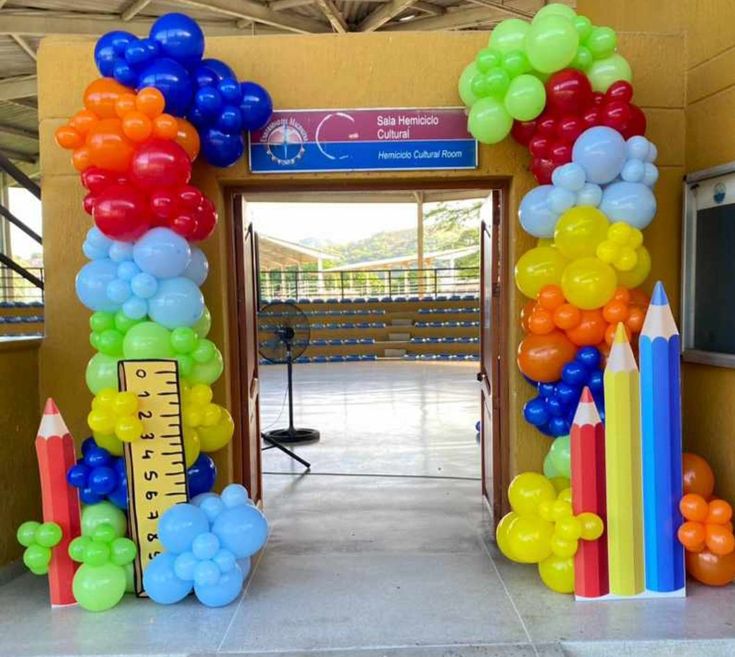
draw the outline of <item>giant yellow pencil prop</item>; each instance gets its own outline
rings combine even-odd
[[[604,374],[604,388],[606,423],[606,469],[607,523],[610,593],[619,596],[633,596],[644,591],[644,564],[643,541],[639,372],[623,325],[619,323]]]

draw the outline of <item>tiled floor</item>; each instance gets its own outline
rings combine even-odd
[[[50,612],[43,579],[24,576],[0,588],[0,655],[245,655],[255,657],[559,657],[563,655],[715,657],[735,654],[735,588],[716,590],[692,586],[687,600],[582,604],[544,589],[533,566],[512,565],[496,553],[479,494],[479,452],[474,429],[478,411],[474,364],[428,363],[364,363],[299,366],[296,371],[299,424],[322,430],[321,442],[296,449],[314,462],[311,475],[274,449],[265,454],[265,507],[273,533],[240,602],[219,610],[204,609],[192,599],[170,608],[131,598],[109,613],[94,615],[75,608]],[[283,398],[284,372],[274,367],[261,368],[264,427],[278,418]]]

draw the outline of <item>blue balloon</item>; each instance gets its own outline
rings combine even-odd
[[[202,250],[195,246],[191,246],[191,258],[189,264],[183,274],[187,278],[191,279],[196,285],[200,286],[205,282],[208,275],[209,265],[206,256]]]
[[[93,492],[89,486],[84,486],[79,492],[80,501],[84,504],[89,505],[96,504],[103,501],[104,497],[97,494]]]
[[[175,60],[163,57],[155,60],[145,67],[138,77],[136,88],[139,90],[145,87],[155,87],[164,95],[166,102],[166,112],[180,117],[185,116],[191,106],[194,90],[192,81],[187,69]]]
[[[194,72],[194,79],[198,87],[209,86],[215,86],[222,80],[228,78],[235,78],[237,77],[233,70],[226,64],[219,59],[203,59]]]
[[[572,386],[581,387],[586,382],[588,375],[587,369],[579,361],[572,361],[563,366],[562,372],[562,381]]]
[[[77,275],[75,283],[76,293],[83,305],[93,311],[116,312],[120,305],[110,300],[107,294],[107,287],[112,281],[117,279],[117,265],[108,258],[101,258],[90,262],[84,265]]]
[[[169,13],[162,16],[155,21],[150,30],[150,37],[159,44],[162,55],[173,59],[187,67],[192,67],[199,63],[203,55],[205,44],[204,35],[198,23],[190,17],[180,13]]]
[[[183,580],[177,577],[173,567],[177,556],[173,554],[164,552],[156,556],[147,566],[143,574],[143,588],[153,601],[159,604],[174,604],[184,599],[192,590],[192,582]]]
[[[546,400],[546,407],[552,418],[564,416],[567,410],[566,407],[556,395],[551,397]]]
[[[105,77],[113,77],[115,61],[123,57],[127,46],[131,43],[138,40],[136,36],[128,32],[122,31],[112,31],[103,35],[96,43],[94,53],[94,57],[96,65],[101,75]]]
[[[198,535],[209,531],[209,522],[203,511],[194,505],[184,503],[176,505],[170,508],[162,515],[158,525],[159,537],[163,545],[169,553],[178,554],[190,550],[194,540]]]
[[[602,393],[604,389],[604,376],[602,371],[599,370],[592,372],[588,378],[587,384],[593,394],[593,395]]]
[[[131,260],[126,260],[118,265],[117,274],[119,278],[123,280],[130,281],[137,275],[140,273],[140,268]]]
[[[541,395],[548,398],[555,394],[555,383],[546,382],[538,384],[538,390]]]
[[[209,607],[221,607],[231,603],[237,598],[242,590],[244,579],[242,571],[238,565],[227,572],[221,574],[216,584],[194,584],[194,590],[195,594],[201,603]]]
[[[93,437],[87,437],[82,443],[81,448],[81,452],[84,457],[89,450],[94,447],[98,447]]]
[[[203,561],[213,559],[214,557],[220,549],[219,539],[212,532],[207,532],[196,536],[192,545],[192,552],[196,558]]]
[[[203,500],[198,504],[202,510],[207,516],[210,522],[212,524],[219,514],[226,508],[219,496],[212,494],[212,497]]]
[[[577,193],[576,204],[578,206],[587,206],[598,207],[602,199],[602,188],[598,185],[594,183],[585,183],[582,189]]]
[[[216,128],[209,128],[200,133],[201,147],[201,152],[206,161],[214,166],[221,167],[226,167],[231,165],[238,161],[242,156],[244,152],[244,141],[241,133],[226,133]]]
[[[125,86],[134,87],[138,81],[138,75],[134,68],[124,59],[121,58],[116,60],[113,69],[113,76],[116,81]]]
[[[216,465],[210,456],[202,452],[191,467],[187,470],[187,479],[190,497],[195,497],[203,493],[210,492],[214,485],[217,473]]]
[[[241,113],[237,107],[230,105],[226,105],[222,110],[217,121],[217,127],[226,133],[238,133],[242,131],[243,127]]]
[[[94,446],[87,451],[84,456],[84,462],[88,467],[93,468],[103,467],[112,465],[113,461],[111,454],[106,450],[98,446]]]
[[[198,561],[192,552],[188,551],[182,553],[176,557],[174,564],[174,572],[179,579],[186,581],[194,581],[194,574]]]
[[[575,205],[577,197],[575,193],[564,188],[560,187],[554,187],[548,197],[548,202],[549,206],[553,212],[561,214]]]
[[[201,292],[197,285],[188,278],[177,277],[173,278],[160,280],[157,291],[148,301],[148,313],[151,319],[170,329],[185,326],[193,326],[202,316],[204,309],[204,300]]]
[[[538,427],[547,423],[550,417],[546,407],[545,401],[541,397],[537,397],[530,400],[524,405],[523,412],[525,420],[534,426]]]
[[[239,82],[234,78],[225,78],[218,83],[217,88],[223,99],[228,103],[240,104],[242,97],[242,91]]]
[[[116,473],[112,468],[103,466],[92,469],[89,476],[88,485],[93,493],[101,496],[105,496],[113,492],[117,486],[118,480]]]
[[[552,174],[552,182],[554,186],[560,187],[571,192],[578,192],[582,190],[586,181],[585,171],[581,166],[573,162],[570,162],[556,168]]]
[[[109,299],[117,305],[120,305],[129,299],[132,293],[130,283],[117,277],[109,283],[107,287],[107,295]]]
[[[268,523],[263,514],[254,505],[242,505],[225,509],[218,515],[213,524],[212,531],[219,539],[222,547],[232,552],[237,559],[251,556],[263,547],[268,537]]]
[[[234,556],[230,551],[221,548],[212,558],[212,559],[222,574],[228,572],[237,566],[237,561]]]
[[[589,370],[591,370],[599,368],[601,363],[601,355],[598,349],[591,346],[587,346],[579,349],[575,357],[575,360],[581,363]]]
[[[588,129],[580,135],[574,144],[572,151],[572,161],[583,168],[588,182],[603,184],[609,183],[619,175],[626,161],[626,142],[619,132],[611,128],[603,126],[597,126]]]
[[[568,434],[570,429],[569,422],[567,419],[560,417],[554,417],[548,422],[547,428],[550,434],[555,437],[563,436]]]
[[[73,487],[81,489],[87,485],[87,479],[91,469],[83,463],[79,462],[68,470],[66,477],[68,484]]]
[[[142,38],[128,44],[125,50],[125,58],[128,64],[134,68],[139,68],[151,62],[160,53],[160,48],[157,42],[149,38]]]
[[[194,101],[195,106],[199,111],[204,119],[208,121],[216,120],[223,106],[223,100],[219,92],[215,87],[207,85],[198,89],[195,94]]]
[[[619,181],[611,184],[604,189],[600,209],[605,214],[611,222],[623,221],[638,229],[643,230],[650,224],[656,214],[656,199],[650,188],[642,182],[633,182]]]
[[[553,237],[556,224],[559,218],[559,213],[553,211],[549,204],[549,195],[555,188],[551,185],[542,185],[534,188],[525,195],[521,201],[519,209],[519,218],[522,228],[527,232],[535,237],[542,238],[549,238]]]
[[[156,278],[150,274],[140,272],[131,280],[130,285],[132,292],[138,297],[145,299],[152,297],[156,292],[158,288],[158,282]]]
[[[114,504],[118,508],[125,510],[128,508],[128,495],[127,478],[125,477],[119,479],[119,484],[108,496],[108,500]]]
[[[226,507],[231,508],[252,503],[247,490],[243,485],[234,483],[224,487],[220,497]]]
[[[561,381],[557,386],[557,390],[556,394],[558,399],[565,407],[574,406],[578,403],[580,396],[580,389],[577,387]]]
[[[204,586],[215,586],[219,581],[221,574],[216,564],[210,560],[200,560],[194,568],[194,581],[195,585]]]
[[[122,309],[123,313],[130,319],[139,320],[145,318],[148,312],[148,305],[144,299],[136,296],[132,296],[123,304]]]
[[[133,248],[133,258],[135,262],[142,271],[157,278],[169,278],[181,276],[189,264],[191,257],[191,249],[186,239],[168,228],[156,227],[147,231],[135,244]]]
[[[270,118],[273,112],[273,104],[272,99],[266,89],[254,82],[242,82],[240,85],[242,100],[240,103],[240,107],[242,118],[243,129],[251,131],[257,130],[263,127]]]

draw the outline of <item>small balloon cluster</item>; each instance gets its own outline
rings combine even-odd
[[[107,78],[114,78],[119,84],[137,89],[152,88],[158,89],[164,97],[166,111],[177,117],[187,117],[198,128],[204,159],[214,166],[228,166],[240,159],[244,150],[243,131],[260,129],[272,115],[272,101],[267,91],[255,82],[239,82],[233,70],[222,61],[214,59],[203,59],[205,44],[204,34],[196,21],[182,14],[170,13],[158,18],[152,26],[148,37],[139,38],[128,32],[116,31],[108,33],[99,39],[95,48],[95,59],[99,72]]]
[[[472,135],[481,142],[491,144],[502,141],[511,131],[514,122],[529,122],[542,115],[552,101],[557,108],[559,100],[571,98],[569,76],[578,71],[587,80],[591,99],[593,90],[603,95],[616,81],[631,81],[631,71],[627,61],[616,53],[617,37],[611,28],[593,26],[588,18],[577,14],[571,7],[554,2],[539,10],[531,22],[513,18],[500,22],[493,30],[488,44],[464,70],[459,80],[459,95],[469,109],[468,128]],[[564,70],[578,70],[552,81],[548,75]],[[569,101],[564,107],[581,107],[582,103]],[[577,128],[570,124],[559,130],[572,132]],[[559,141],[565,154],[568,146],[562,136]],[[552,147],[542,155],[552,156]],[[567,161],[559,152],[560,164]],[[563,115],[564,123],[568,125],[567,115]]]
[[[496,530],[496,538],[499,549],[508,558],[518,563],[537,564],[540,577],[546,586],[558,593],[572,593],[574,589],[574,556],[578,549],[580,540],[594,541],[600,538],[604,530],[603,520],[594,513],[583,513],[575,516],[572,507],[571,490],[568,486],[568,479],[555,480],[558,484],[567,486],[558,492],[551,480],[538,473],[526,472],[516,476],[509,486],[508,495],[512,511],[501,519]]]
[[[51,522],[40,523],[35,521],[26,521],[19,526],[16,535],[17,541],[24,547],[23,560],[24,565],[35,575],[47,575],[52,555],[52,549],[62,541],[62,529],[57,523]]]
[[[564,435],[556,438],[551,444],[544,460],[543,469],[543,475],[553,482],[558,478],[562,478],[568,480],[571,478],[571,443],[569,435]]]
[[[73,487],[79,490],[80,500],[87,505],[96,504],[106,499],[120,509],[128,509],[127,486],[127,477],[124,460],[121,455],[115,456],[96,442],[94,438],[88,438],[82,444],[82,457],[67,471],[67,482]]]
[[[602,357],[599,351],[594,347],[582,347],[577,352],[573,359],[563,365],[559,379],[554,382],[537,382],[538,394],[524,405],[523,411],[524,419],[530,424],[546,435],[556,437],[568,435],[583,388],[587,385],[592,393],[601,416],[604,417],[604,407]],[[524,353],[523,358],[542,358],[532,351]],[[519,357],[519,363],[527,366]]]
[[[244,487],[232,483],[223,490],[221,496],[210,494],[201,495],[188,504],[178,504],[167,510],[158,522],[158,535],[166,551],[154,557],[144,572],[143,584],[146,592],[154,602],[161,604],[174,604],[184,599],[193,591],[200,602],[206,606],[219,607],[231,603],[241,592],[245,575],[249,569],[249,558],[262,548],[268,537],[268,524],[262,513],[252,504]]]

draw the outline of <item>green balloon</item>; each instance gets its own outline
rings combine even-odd
[[[192,327],[196,333],[198,337],[203,338],[207,336],[211,328],[211,316],[210,312],[206,306],[205,307],[202,316]]]
[[[493,30],[488,43],[489,47],[497,51],[502,54],[514,50],[523,50],[526,36],[529,31],[530,25],[527,21],[515,18],[511,18],[500,22]]]
[[[51,559],[51,549],[37,544],[33,544],[24,550],[23,561],[26,566],[36,574],[44,574],[48,569],[48,565]]]
[[[531,71],[531,66],[526,55],[523,51],[512,51],[507,53],[503,56],[502,65],[503,69],[507,72],[510,78],[514,78],[520,75],[527,73]]]
[[[547,477],[563,477],[569,479],[571,474],[570,437],[568,435],[556,438],[552,443],[548,453],[544,462],[544,471]],[[546,474],[548,464],[548,470],[554,473],[553,475]]]
[[[132,562],[135,558],[137,551],[135,543],[130,539],[122,537],[123,538],[116,538],[111,545],[111,561],[117,565],[123,566]]]
[[[135,589],[134,572],[134,567],[131,561],[131,563],[126,564],[122,567],[125,573],[126,581],[126,586],[125,593],[133,593]]]
[[[104,523],[109,523],[114,528],[115,536],[120,537],[125,535],[127,528],[127,521],[124,513],[110,502],[103,501],[96,504],[85,506],[82,512],[81,525],[82,535],[91,537],[98,526]]]
[[[96,526],[93,531],[91,536],[92,540],[104,543],[111,543],[116,537],[116,530],[111,524],[104,522]]]
[[[87,547],[92,542],[89,536],[79,536],[70,542],[68,550],[69,556],[75,561],[80,563],[84,561],[84,557]]]
[[[26,521],[19,526],[16,535],[18,542],[24,547],[29,547],[35,543],[35,534],[41,523],[34,521]]]
[[[521,121],[529,121],[537,117],[543,111],[546,101],[546,94],[544,85],[538,78],[526,74],[515,78],[511,83],[505,98],[505,107],[512,118]]]
[[[481,49],[476,56],[475,61],[476,69],[482,73],[486,73],[492,69],[500,65],[501,61],[501,54],[489,48]]]
[[[213,342],[207,339],[200,339],[194,351],[190,354],[196,363],[205,364],[215,357],[216,346]]]
[[[582,71],[586,71],[591,65],[594,60],[592,54],[586,46],[580,45],[577,50],[575,57],[569,66]]]
[[[579,36],[580,42],[584,42],[588,38],[592,31],[592,23],[588,17],[579,15],[574,18],[573,23],[576,30]]]
[[[101,332],[115,327],[114,314],[109,312],[97,311],[91,315],[89,322],[90,328],[92,332]]]
[[[150,321],[145,321],[130,328],[124,337],[123,346],[124,357],[130,359],[150,359],[171,358],[173,354],[170,338],[170,331],[158,323]]]
[[[38,544],[44,547],[51,548],[57,545],[61,540],[63,535],[61,527],[57,523],[51,522],[45,522],[38,527],[35,534],[35,539]]]
[[[81,607],[89,611],[103,611],[114,607],[122,598],[126,590],[126,575],[124,569],[111,563],[107,563],[99,566],[84,564],[77,570],[73,582],[73,595]]]
[[[217,381],[224,371],[224,364],[220,351],[215,347],[214,357],[206,363],[198,363],[194,362],[192,368],[191,372],[186,378],[187,382],[193,385],[199,383],[210,385]],[[482,101],[478,101],[475,105],[479,104]]]
[[[115,328],[120,331],[124,335],[129,329],[143,321],[142,319],[133,319],[129,317],[121,310],[115,314],[114,319]]]
[[[567,5],[559,3],[551,3],[541,8],[534,17],[532,23],[535,23],[547,16],[553,15],[557,16],[561,16],[568,20],[573,22],[578,17],[574,9]]]
[[[179,376],[183,377],[187,377],[191,374],[194,363],[193,359],[190,355],[186,354],[179,354],[175,356],[178,363]]]
[[[193,351],[197,347],[198,338],[195,331],[189,327],[179,327],[171,330],[170,343],[174,351],[180,354],[187,354]]]
[[[118,389],[118,380],[117,369],[118,359],[101,353],[98,353],[90,359],[86,369],[85,378],[88,389],[95,395],[102,390],[106,388]]]
[[[92,540],[86,547],[84,555],[84,563],[93,566],[100,566],[110,561],[110,548],[108,544],[100,541]]]
[[[463,104],[468,107],[471,107],[477,99],[477,97],[472,90],[472,84],[473,80],[478,73],[478,70],[475,62],[472,62],[467,65],[460,76],[458,83],[458,92]]]
[[[470,110],[468,121],[468,130],[480,143],[493,144],[500,142],[509,134],[513,120],[501,102],[493,97],[479,99]]]
[[[601,59],[606,58],[613,54],[617,45],[617,36],[614,30],[608,27],[594,27],[586,40],[584,45],[589,49],[595,59]]]
[[[540,72],[551,73],[558,71],[568,66],[575,57],[579,43],[579,37],[576,30],[570,20],[559,15],[550,14],[537,21],[531,26],[526,39],[526,52],[531,65]]]
[[[109,356],[118,357],[122,356],[123,338],[123,334],[116,329],[108,329],[100,333],[94,333],[91,335],[95,336],[96,348],[101,352]]]
[[[594,60],[586,73],[594,91],[605,93],[611,84],[619,80],[632,81],[632,73],[629,63],[620,55],[616,53],[607,58],[603,59]]]
[[[485,76],[485,80],[487,87],[488,95],[501,99],[505,96],[511,81],[510,76],[504,68],[499,67],[492,70]]]

